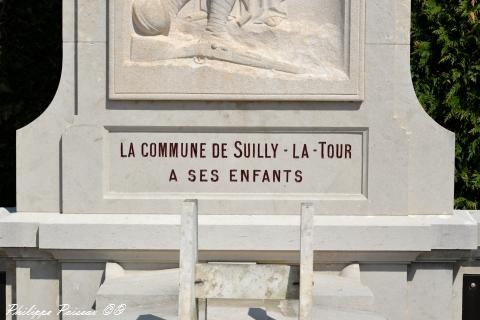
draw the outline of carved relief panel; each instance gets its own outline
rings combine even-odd
[[[110,99],[181,100],[201,99],[213,100],[361,100],[363,93],[363,25],[364,5],[363,0],[118,0],[110,2]]]

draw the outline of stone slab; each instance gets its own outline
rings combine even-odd
[[[318,273],[320,272],[315,272],[314,279],[314,285],[313,294],[315,306],[327,309],[345,310],[343,311],[352,310],[363,312],[373,312],[378,311],[374,304],[375,299],[373,293],[366,285],[362,284],[359,280],[346,278],[340,276]]]
[[[279,320],[298,320],[298,301],[274,301],[270,303],[254,302],[255,301],[240,303],[239,302],[227,304],[221,301],[211,301],[209,306],[208,319],[224,319],[229,315],[228,319],[241,320],[255,319],[264,320],[274,319]],[[331,309],[315,306],[313,312],[314,319],[346,319],[379,320],[383,318],[373,313],[368,312]]]
[[[196,267],[198,260],[198,252],[199,248],[198,243],[198,205],[196,200],[190,200],[184,202],[182,211],[180,233],[179,279],[178,314],[179,320],[197,320],[197,307],[195,291],[196,277]]]
[[[179,250],[179,216],[168,216],[136,215],[135,218],[115,216],[113,220],[117,223],[111,224],[112,216],[108,215],[92,216],[91,220],[88,215],[72,218],[61,216],[60,224],[41,224],[40,229],[40,247],[55,249],[69,248],[116,249],[158,249]],[[387,218],[380,219],[361,217],[316,217],[314,246],[314,250],[342,250],[347,251],[364,250],[383,251],[387,250],[410,251],[419,251],[430,250],[434,245],[429,225],[407,217]],[[299,216],[285,216],[281,218],[273,216],[256,217],[252,216],[199,216],[199,250],[290,250],[297,251],[300,245],[298,236]],[[89,224],[75,222],[87,219]],[[410,243],[405,240],[406,235],[412,240]],[[136,220],[131,226],[128,221]],[[217,239],[223,239],[220,243]]]
[[[444,319],[451,319],[453,316],[453,303],[452,299],[453,287],[453,264],[433,264],[415,263],[409,266],[408,275],[408,304],[410,312],[410,319],[421,320]]]
[[[472,217],[477,223],[479,227],[478,233],[479,239],[479,244],[480,242],[480,211],[472,210],[473,211],[468,211]]]
[[[2,247],[37,246],[37,229],[38,231],[38,246],[43,249],[126,250],[178,250],[180,217],[176,215],[66,215],[51,213],[16,213],[0,219],[0,226],[3,230],[0,242]],[[420,216],[392,217],[349,217],[315,216],[315,230],[314,249],[324,251],[399,251],[403,252],[427,251],[444,248],[445,244],[442,238],[450,230],[455,231],[457,249],[478,247],[478,237],[476,225],[467,213],[460,212],[452,217],[430,217],[426,220]],[[200,250],[212,250],[216,251],[229,250],[249,250],[298,251],[299,245],[298,229],[300,222],[299,216],[222,216],[208,215],[199,217],[199,242]],[[23,237],[18,237],[20,231],[24,233]],[[434,227],[441,222],[442,228]]]
[[[77,42],[106,42],[107,36],[107,23],[104,18],[107,13],[108,2],[101,0],[85,0],[76,2],[78,16],[77,29]]]
[[[99,290],[97,307],[101,309],[109,304],[115,304],[124,303],[128,306],[125,314],[121,315],[120,319],[129,315],[133,318],[139,315],[148,315],[157,316],[163,319],[177,319],[176,310],[176,299],[179,289],[178,285],[179,269],[174,269],[147,271],[125,270],[114,277],[107,276],[106,281]],[[200,265],[199,274],[202,279],[203,271],[216,271],[205,276],[211,279],[216,278],[218,286],[214,291],[221,292],[222,299],[208,298],[207,303],[207,309],[208,319],[243,319],[247,316],[268,320],[267,315],[276,319],[298,319],[298,300],[292,297],[288,300],[283,299],[277,300],[266,299],[240,300],[227,298],[232,294],[232,290],[242,290],[222,281],[228,278],[232,280],[233,276],[225,273],[228,264],[216,264]],[[314,315],[357,315],[361,319],[382,319],[374,313],[372,292],[357,279],[343,275],[323,274],[315,271],[314,306]],[[262,271],[266,271],[264,279],[269,279],[271,272],[274,268],[286,268],[282,266],[264,266],[252,264],[241,265],[231,265],[230,272],[240,271],[239,275],[245,275],[248,270],[259,276]],[[250,282],[251,278],[246,278],[245,283],[251,286],[249,295],[239,295],[240,299],[248,296],[253,299],[260,296],[254,293],[254,285]],[[220,318],[226,312],[230,312],[230,317]],[[239,277],[233,284],[238,284]]]
[[[105,155],[108,159],[104,169],[109,188],[103,194],[110,198],[153,196],[166,198],[190,194],[197,199],[210,199],[227,200],[234,195],[249,200],[260,200],[278,195],[275,200],[304,197],[309,199],[331,197],[359,198],[366,197],[368,131],[362,129],[340,130],[334,132],[317,129],[286,129],[276,132],[255,130],[224,130],[223,134],[198,128],[198,132],[183,132],[183,130],[174,130],[162,132],[135,132],[112,128],[104,135]]]
[[[57,212],[61,210],[61,136],[67,126],[73,122],[73,116],[75,112],[75,55],[76,45],[68,39],[63,44],[62,72],[59,85],[56,94],[47,110],[43,113],[33,122],[17,131],[16,138],[16,200],[17,210],[21,212]],[[64,22],[70,26],[76,20],[69,15],[75,12],[64,13]],[[73,0],[64,1],[64,10],[72,10]],[[65,37],[71,37],[71,35],[63,33]]]
[[[165,310],[176,315],[178,306],[179,280],[179,274],[178,269],[169,269],[167,270],[161,270],[141,272],[127,272],[125,276],[106,280],[99,289],[96,297],[97,307],[100,311],[105,308],[110,304],[120,305],[123,304],[128,304],[128,309],[132,309],[147,305],[150,306],[157,305],[165,307]]]
[[[17,247],[32,248],[37,247],[38,223],[28,219],[16,219],[17,216],[12,209],[0,208],[0,239],[1,247]],[[31,218],[35,218],[32,215]]]
[[[299,320],[313,320],[314,279],[314,221],[315,209],[313,205],[309,203],[305,203],[301,205],[300,230],[300,282],[299,305]]]
[[[68,314],[71,311],[77,310],[88,311],[93,310],[96,305],[96,294],[103,280],[104,275],[105,263],[77,262],[63,262],[61,265],[61,298],[62,320],[68,320],[81,319],[85,317]]]
[[[375,299],[374,304],[376,311],[389,320],[403,320],[408,319],[407,282],[407,264],[397,264],[393,263],[387,264],[375,263],[361,264],[361,275],[362,281],[372,292]]]
[[[58,273],[58,265],[56,261],[16,261],[15,301],[20,305],[36,308],[36,310],[43,310],[48,313],[42,319],[53,320],[59,320],[58,310],[60,299],[60,285],[57,277]],[[18,314],[16,319],[21,320],[31,319],[33,316],[26,314]]]
[[[284,265],[231,264],[210,263],[206,264],[198,264],[196,274],[196,294],[197,298],[217,299],[260,300],[275,300],[298,299],[299,281],[299,270],[290,266]]]
[[[479,225],[474,215],[467,211],[457,211],[455,215],[451,217],[442,217],[428,216],[418,217],[421,219],[432,225],[435,230],[435,243],[437,243],[436,249],[456,249],[460,248],[471,249],[477,249],[480,243],[478,240],[479,232],[478,227]]]
[[[147,37],[139,28],[133,9],[139,1],[65,0],[63,8],[64,46],[62,78],[57,94],[48,110],[33,123],[19,131],[17,152],[18,210],[22,212],[106,213],[180,214],[185,188],[172,188],[157,181],[158,171],[140,163],[132,173],[121,159],[108,157],[112,135],[134,136],[141,134],[154,138],[166,133],[178,133],[186,138],[207,133],[225,137],[228,132],[297,135],[299,141],[319,132],[338,137],[343,132],[362,132],[364,139],[354,143],[357,148],[361,143],[364,150],[351,168],[339,162],[329,165],[324,162],[317,165],[319,174],[308,174],[318,183],[306,184],[294,196],[277,185],[269,189],[259,184],[237,189],[222,184],[217,190],[226,190],[232,194],[208,193],[199,203],[199,212],[211,214],[292,214],[302,201],[315,200],[320,215],[376,215],[453,214],[454,135],[437,124],[423,111],[413,90],[409,64],[410,1],[354,1],[326,0],[321,4],[313,0],[267,2],[274,5],[254,12],[268,14],[272,8],[287,7],[287,16],[274,23],[261,14],[253,21],[251,40],[258,39],[257,27],[269,34],[279,35],[279,29],[292,37],[291,29],[298,31],[300,43],[288,42],[284,50],[273,49],[261,59],[264,64],[243,65],[244,60],[212,54],[215,49],[201,48],[202,56],[188,57],[165,63],[154,60],[165,52],[163,45],[185,43],[177,35],[188,33],[195,38],[204,28],[206,9],[189,2],[172,25],[172,34]],[[330,80],[317,81],[318,73],[306,80],[267,65],[285,52],[305,50],[304,39],[313,51],[341,69],[347,79],[335,72]],[[251,10],[237,4],[230,16],[238,19]],[[111,100],[112,87],[123,83],[125,91],[112,91],[126,96]],[[215,187],[195,184],[189,191],[198,194],[198,190],[212,191]],[[315,46],[324,41],[334,41],[320,50]],[[228,51],[238,47],[227,42],[224,48]],[[241,160],[242,166],[251,167],[252,161]],[[252,50],[267,46],[263,41],[261,45],[252,45]],[[256,191],[235,197],[247,189]],[[273,163],[267,164],[265,169],[273,170]],[[229,27],[238,29],[232,19]],[[319,25],[324,27],[320,33],[315,31]],[[116,72],[124,67],[124,74]]]

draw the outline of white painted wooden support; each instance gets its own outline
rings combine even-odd
[[[312,320],[313,318],[312,314],[313,310],[313,283],[314,279],[313,266],[313,237],[314,215],[314,208],[312,204],[304,203],[301,207],[301,250],[300,273],[300,295],[299,320]]]
[[[186,200],[183,205],[183,209],[181,219],[181,239],[180,252],[179,301],[178,320],[197,320],[197,306],[195,292],[195,278],[196,272],[195,270],[198,258],[198,205],[196,200]]]

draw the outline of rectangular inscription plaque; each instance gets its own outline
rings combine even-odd
[[[254,195],[311,194],[336,194],[359,195],[364,194],[366,165],[366,131],[330,132],[222,132],[222,134],[206,132],[109,132],[106,152],[109,170],[106,191],[111,194],[120,193],[200,194],[245,194]]]

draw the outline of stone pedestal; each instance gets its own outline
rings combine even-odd
[[[311,203],[316,207],[312,228],[313,274],[313,318],[326,319],[460,320],[461,314],[462,274],[479,273],[479,212],[453,211],[454,135],[434,122],[423,110],[414,93],[410,73],[410,1],[338,0],[232,1],[232,11],[225,1],[212,0],[212,7],[204,1],[186,1],[165,14],[162,0],[63,0],[63,71],[57,94],[43,115],[17,132],[17,209],[0,209],[0,269],[8,271],[8,303],[54,312],[47,319],[59,319],[59,304],[69,304],[71,313],[62,313],[62,319],[114,317],[120,319],[177,318],[181,212],[185,199],[195,199],[198,206],[198,262],[282,264],[296,269],[300,260],[300,204]],[[205,300],[210,320],[236,309],[235,316],[265,319],[297,317],[298,298],[272,303]],[[311,261],[312,255],[303,255],[304,261]]]

